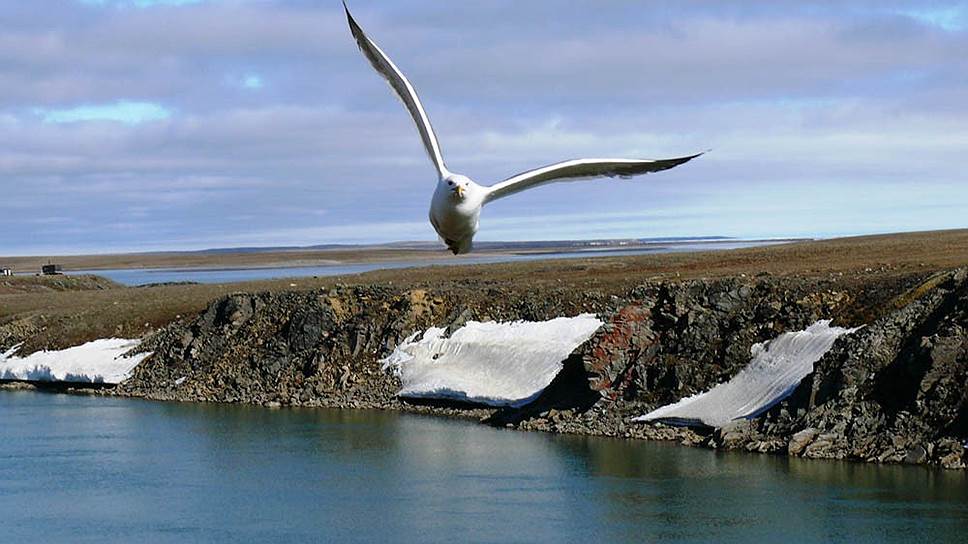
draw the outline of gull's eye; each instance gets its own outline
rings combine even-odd
[[[454,184],[454,182],[452,181],[448,181],[448,185],[453,186]]]

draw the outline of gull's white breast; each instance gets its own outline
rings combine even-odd
[[[478,227],[481,205],[477,198],[469,197],[459,201],[452,198],[450,190],[436,190],[432,200],[430,212],[431,221],[437,231],[443,238],[456,241],[471,237],[476,233]]]
[[[430,221],[442,238],[450,240],[462,240],[472,236],[476,233],[481,214],[481,200],[475,190],[460,200],[455,199],[449,188],[438,186],[430,203]]]

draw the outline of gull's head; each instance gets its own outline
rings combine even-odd
[[[442,181],[447,187],[450,192],[452,197],[458,200],[463,200],[467,196],[471,183],[470,179],[465,176],[459,175],[450,175]]]

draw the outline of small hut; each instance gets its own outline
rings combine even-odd
[[[61,274],[63,269],[62,265],[56,264],[47,264],[42,266],[42,271],[43,275],[56,275]]]

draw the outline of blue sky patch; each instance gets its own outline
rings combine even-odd
[[[965,29],[968,24],[968,10],[960,6],[949,6],[945,7],[941,7],[910,9],[902,10],[898,13],[914,18],[923,23],[938,27],[949,32],[957,32]]]
[[[140,8],[147,8],[155,6],[181,6],[201,3],[205,0],[78,0],[83,4],[99,6],[132,6]]]
[[[171,116],[171,111],[161,105],[149,102],[123,101],[118,101],[112,104],[92,105],[83,105],[72,108],[62,109],[34,109],[35,113],[41,116],[45,123],[68,123],[88,121],[113,121],[131,125],[166,119]]]
[[[259,76],[254,74],[250,74],[243,77],[242,82],[242,87],[249,89],[261,89],[264,85],[264,80]]]

